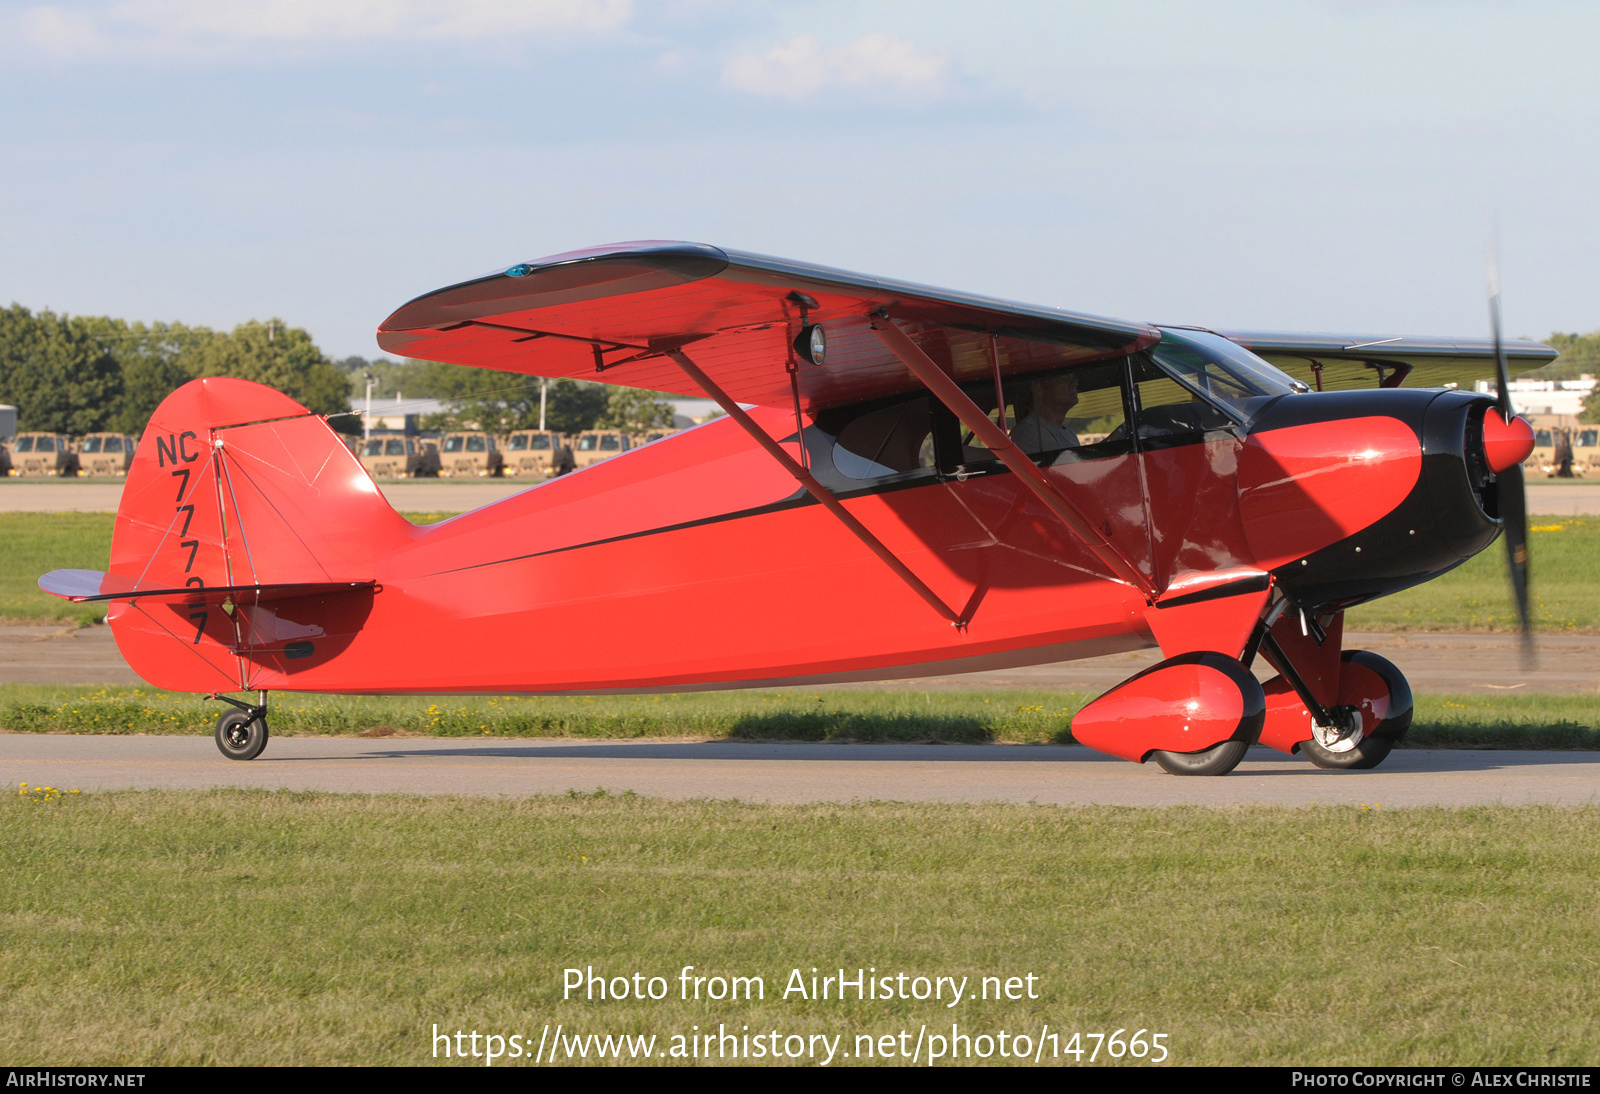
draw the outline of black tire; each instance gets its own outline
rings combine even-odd
[[[1372,671],[1383,680],[1389,691],[1390,708],[1388,716],[1353,748],[1343,752],[1331,752],[1313,739],[1301,743],[1300,749],[1313,764],[1321,768],[1344,770],[1368,770],[1380,764],[1403,738],[1411,723],[1414,711],[1413,695],[1404,674],[1391,662],[1369,651],[1352,650],[1343,652],[1342,661],[1358,664]]]
[[[235,709],[225,713],[218,718],[215,734],[216,743],[223,755],[232,760],[247,761],[259,756],[268,743],[268,728],[264,715],[252,719],[246,712]]]
[[[1342,752],[1332,752],[1312,739],[1300,743],[1300,750],[1314,765],[1324,769],[1347,770],[1367,770],[1375,767],[1385,759],[1393,747],[1394,740],[1380,737],[1366,737],[1349,750]]]
[[[1249,741],[1228,740],[1201,752],[1185,753],[1158,750],[1151,753],[1151,757],[1169,774],[1204,776],[1223,775],[1233,770],[1244,757],[1249,747]]]

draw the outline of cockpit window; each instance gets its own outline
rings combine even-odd
[[[1150,356],[1163,371],[1189,390],[1228,409],[1242,421],[1248,421],[1263,399],[1294,393],[1295,381],[1261,358],[1225,338],[1208,332],[1163,328],[1161,342],[1150,351]]]

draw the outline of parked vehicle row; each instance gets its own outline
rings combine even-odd
[[[361,462],[375,478],[414,477],[474,478],[506,476],[534,480],[559,476],[672,434],[672,429],[636,435],[614,430],[592,430],[569,436],[554,431],[520,430],[501,436],[482,431],[456,431],[436,439],[377,433],[356,446]]]
[[[18,477],[113,477],[126,475],[137,447],[139,437],[129,434],[98,432],[76,438],[64,433],[33,431],[20,433],[8,442],[0,445],[0,473]]]

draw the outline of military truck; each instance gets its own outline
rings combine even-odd
[[[139,439],[133,435],[118,433],[101,432],[85,435],[78,444],[79,467],[77,473],[81,477],[101,477],[126,476]]]
[[[78,455],[73,450],[68,436],[63,433],[28,432],[18,434],[12,446],[12,464],[11,475],[21,477],[67,477],[76,475],[79,467]]]
[[[587,430],[578,434],[573,445],[575,466],[580,469],[630,450],[634,446],[629,435],[619,431]]]
[[[440,476],[445,477],[498,477],[503,473],[504,459],[494,436],[482,431],[446,433],[440,446]]]
[[[633,447],[639,447],[670,436],[680,430],[674,429],[658,429],[644,433],[632,435]]]
[[[440,474],[440,460],[436,445],[416,437],[397,434],[372,435],[362,444],[358,457],[362,464],[374,478],[432,477]]]
[[[560,475],[574,469],[575,465],[571,448],[559,433],[522,430],[514,432],[503,438],[504,475],[535,479]]]

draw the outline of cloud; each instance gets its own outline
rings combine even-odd
[[[112,51],[128,45],[140,50],[181,51],[211,43],[327,42],[384,39],[466,39],[561,31],[591,32],[611,30],[625,23],[632,14],[631,0],[119,0],[87,11],[51,5],[34,6],[23,13],[24,29],[33,43],[57,55]]]
[[[729,86],[752,93],[801,100],[829,87],[881,87],[915,98],[935,98],[946,90],[950,66],[946,55],[921,49],[913,43],[881,32],[865,36],[845,46],[825,50],[814,36],[804,36],[782,43],[764,55],[748,54],[734,58],[723,69],[723,82]]]

